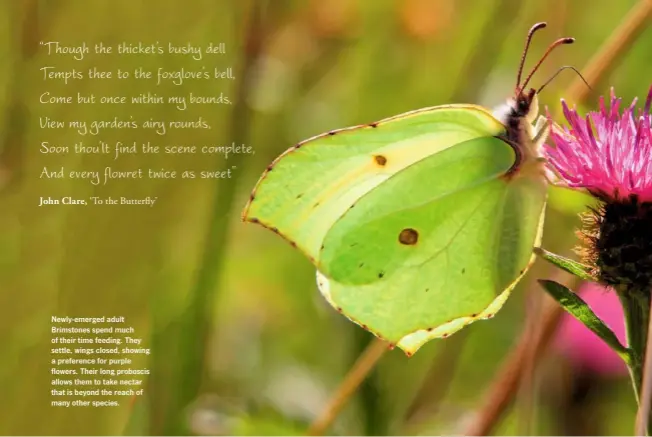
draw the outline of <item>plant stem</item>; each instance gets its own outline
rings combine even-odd
[[[351,396],[389,348],[389,344],[375,337],[369,344],[348,373],[330,400],[327,406],[322,413],[311,425],[306,435],[312,436],[323,435],[328,429]]]
[[[388,419],[387,415],[382,413],[385,402],[383,391],[379,388],[379,375],[375,365],[366,377],[362,381],[358,390],[359,404],[361,411],[361,416],[360,421],[363,426],[359,429],[363,435],[387,435],[387,431]],[[354,344],[354,353],[349,368],[354,365],[357,360],[372,343],[378,340],[378,339],[366,331],[353,324],[347,328],[353,332]]]
[[[188,435],[188,425],[185,415],[186,409],[197,397],[207,373],[207,352],[210,336],[215,323],[213,305],[219,291],[218,282],[223,266],[229,236],[230,212],[236,197],[236,185],[242,172],[244,154],[239,154],[229,159],[228,164],[239,168],[227,184],[215,190],[210,213],[209,225],[196,279],[191,290],[188,307],[180,321],[172,324],[165,320],[154,317],[155,334],[152,341],[158,351],[173,347],[178,355],[173,368],[168,361],[159,359],[152,364],[161,367],[150,380],[151,393],[150,402],[150,435]],[[238,69],[240,80],[235,86],[234,94],[235,102],[230,117],[230,136],[237,145],[247,143],[250,132],[251,109],[245,101],[254,79],[254,64],[264,49],[266,14],[267,0],[251,0],[248,5],[243,50]],[[165,369],[173,375],[173,384],[163,379]]]
[[[647,341],[643,367],[642,386],[640,393],[639,408],[637,414],[635,425],[636,435],[644,435],[645,430],[649,430],[650,422],[650,416],[652,408],[652,382],[650,379],[652,375],[652,302],[650,302],[647,332]]]
[[[639,401],[639,391],[642,380],[642,374],[641,351],[644,351],[645,347],[646,334],[641,330],[642,322],[647,326],[647,318],[640,306],[639,299],[634,295],[626,291],[619,291],[618,293],[624,312],[628,347],[631,349],[632,353],[629,369],[637,402]]]
[[[529,329],[521,335],[517,343],[500,368],[485,396],[476,418],[464,431],[464,435],[489,435],[513,401],[525,369],[524,362],[529,355],[538,359],[550,343],[556,330],[559,321],[564,312],[561,306],[547,298],[541,311],[541,318],[538,323],[536,333]]]
[[[650,320],[650,293],[633,288],[618,287],[617,291],[624,311],[628,345],[631,352],[631,361],[628,365],[635,396],[640,409],[637,415],[637,435],[650,435],[649,422],[648,417],[650,413],[649,400],[642,399],[645,368],[644,363],[646,355],[648,335],[648,328]],[[647,375],[648,380],[651,375]]]
[[[443,403],[455,378],[459,362],[469,337],[470,330],[462,330],[454,336],[441,344],[434,359],[410,405],[405,412],[405,427],[402,432],[408,436],[417,432],[419,426],[427,420],[432,421],[440,411]]]
[[[516,0],[500,0],[491,10],[491,16],[488,16],[481,30],[475,47],[463,64],[450,99],[453,102],[463,102],[476,100],[483,90],[491,71],[500,58],[499,54],[502,50],[504,42],[508,40],[511,31],[525,2]],[[496,26],[495,22],[501,22],[502,26]]]

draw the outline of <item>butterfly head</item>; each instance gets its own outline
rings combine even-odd
[[[531,123],[535,121],[539,112],[537,92],[535,89],[531,89],[527,92],[521,92],[516,96],[508,99],[506,103],[495,108],[493,112],[494,116],[504,124],[508,125],[511,120],[515,121],[524,119]]]
[[[538,114],[538,104],[537,91],[532,88],[525,92],[521,91],[510,103],[510,115],[517,118],[524,118],[531,123],[535,120]]]

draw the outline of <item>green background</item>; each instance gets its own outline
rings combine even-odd
[[[512,93],[525,34],[533,23],[546,20],[550,25],[533,39],[529,66],[555,37],[574,36],[578,41],[555,52],[532,81],[539,86],[563,64],[584,68],[636,1],[405,0],[225,1],[32,0],[0,3],[0,341],[0,434],[302,434],[372,337],[332,310],[317,293],[312,266],[280,238],[257,226],[241,224],[239,214],[263,168],[290,145],[327,130],[373,121],[423,106],[466,102],[495,107]],[[503,359],[523,330],[526,292],[540,293],[534,279],[558,275],[539,261],[495,319],[473,325],[449,339],[431,342],[409,360],[399,350],[386,354],[335,423],[332,433],[380,435],[462,432]],[[115,409],[55,409],[50,407],[50,316],[125,316],[153,353],[133,366],[151,369],[145,396]],[[193,119],[203,115],[213,129],[173,132],[164,137],[167,143],[245,143],[255,147],[255,155],[230,157],[139,155],[114,161],[105,156],[45,156],[38,151],[41,140],[60,145],[80,140],[71,130],[45,131],[39,128],[39,117],[65,119],[111,119],[115,116]],[[69,44],[134,42],[227,43],[228,55],[206,58],[199,64],[234,68],[238,79],[156,87],[131,80],[79,80],[67,84],[43,81],[39,69],[47,64],[68,68],[191,68],[198,63],[179,56],[88,56],[80,62],[47,55],[38,42],[51,40]],[[235,105],[194,106],[181,116],[171,106],[41,105],[37,101],[42,92],[107,95],[140,93],[149,89],[158,93],[228,94]],[[97,188],[84,181],[39,179],[43,166],[71,169],[152,168],[215,170],[237,166],[230,180],[115,181]],[[646,29],[613,63],[588,98],[590,106],[613,85],[626,101],[646,95],[652,74],[652,30]],[[570,365],[552,353],[541,360],[535,422],[526,429],[543,435],[569,432],[558,413],[569,392]],[[598,418],[592,433],[630,434],[636,407],[626,379],[592,382],[599,396],[582,404]],[[590,199],[578,194],[552,191],[544,239],[545,248],[571,256],[579,214]],[[155,207],[38,207],[38,197],[158,196]],[[570,84],[577,79],[571,71],[562,73],[539,98],[554,113]],[[144,130],[107,132],[103,141],[162,141]],[[516,406],[495,432],[502,434],[524,433],[519,399]]]

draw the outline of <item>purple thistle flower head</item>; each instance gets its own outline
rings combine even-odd
[[[544,150],[548,163],[568,187],[585,188],[593,195],[607,202],[626,201],[635,197],[639,202],[652,202],[652,133],[650,107],[652,103],[652,87],[651,85],[643,111],[636,111],[636,100],[620,114],[621,99],[616,97],[612,88],[610,105],[607,109],[602,96],[600,100],[600,110],[591,112],[583,119],[575,109],[570,110],[562,99],[563,112],[570,126],[563,129],[552,128],[550,137],[555,146],[546,144]]]

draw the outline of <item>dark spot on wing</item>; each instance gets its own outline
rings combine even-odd
[[[391,343],[388,345],[388,349],[391,350],[393,350],[395,348],[395,344]]]
[[[373,122],[375,123],[370,123],[369,126],[373,128],[376,128],[378,126],[378,122]]]
[[[428,331],[426,332],[431,332],[433,329],[434,328],[430,327],[426,329]]]
[[[303,195],[303,193],[302,193],[298,195],[297,194],[296,199],[300,199]]]
[[[492,313],[488,314],[486,316],[487,319],[495,317],[494,316],[494,314]]]
[[[522,275],[524,274],[525,270],[524,269],[520,271],[519,274]]]
[[[336,134],[336,132],[334,131],[330,131],[329,130],[328,135],[332,136]]]
[[[406,355],[408,358],[412,356],[413,354],[410,352],[406,352]]]
[[[378,278],[383,278],[384,276],[384,272],[379,272],[378,274]]]
[[[271,164],[267,167],[266,171],[267,169],[267,172],[271,172],[274,167],[274,166],[275,165]]]
[[[253,192],[250,196],[249,200],[251,201],[249,202],[253,202],[255,199],[255,195]]]
[[[315,208],[319,206],[320,204],[320,202],[316,202],[313,206],[313,208]]]
[[[404,245],[415,245],[418,240],[418,232],[411,228],[406,228],[401,231],[398,238],[400,243]]]
[[[360,263],[359,266],[359,268],[362,268],[364,265],[364,263]]]
[[[259,219],[255,218],[249,218],[249,221],[252,223],[260,223]]]
[[[476,318],[477,316],[477,315],[475,312],[473,315],[472,313],[470,317],[472,318]]]
[[[374,155],[374,159],[376,163],[380,166],[385,166],[387,162],[387,158],[385,156],[381,155]]]
[[[462,275],[463,274],[465,273],[465,269],[464,267],[461,271]]]
[[[425,292],[428,292],[429,290],[429,288],[427,288],[426,287]]]
[[[446,338],[451,334],[447,333],[443,333],[441,337],[442,338]]]

